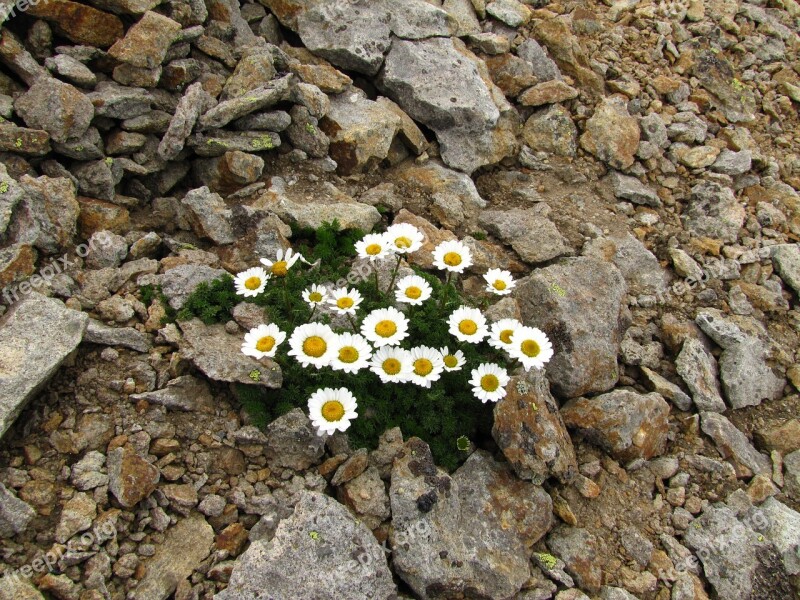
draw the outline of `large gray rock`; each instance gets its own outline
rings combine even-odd
[[[715,412],[701,412],[701,430],[712,438],[723,457],[732,459],[739,475],[771,474],[771,462],[767,457],[758,452],[745,435],[723,415]]]
[[[727,408],[721,396],[718,379],[718,367],[715,359],[697,338],[690,338],[685,339],[680,353],[675,362],[677,371],[688,387],[692,395],[692,399],[699,410],[706,411],[724,412]]]
[[[532,264],[544,262],[572,252],[569,243],[548,218],[549,208],[544,204],[539,204],[533,208],[524,210],[520,209],[483,211],[479,216],[479,223],[500,240],[510,245],[523,260]]]
[[[109,346],[114,346],[125,347],[141,353],[146,353],[152,346],[152,341],[148,335],[131,327],[120,328],[106,325],[101,322],[94,319],[90,319],[85,335],[84,340],[91,343]]]
[[[477,452],[451,477],[436,467],[427,444],[416,438],[411,438],[394,462],[390,491],[393,525],[389,540],[391,545],[395,570],[420,598],[462,597],[466,595],[495,599],[514,597],[529,576],[528,550],[551,526],[551,517],[545,514],[552,510],[549,497],[537,486],[517,480],[507,467],[494,462],[486,453]]]
[[[598,543],[596,537],[586,529],[571,527],[565,524],[561,524],[548,535],[546,542],[548,549],[565,562],[568,573],[575,579],[575,583],[582,588],[594,593],[598,592],[602,583],[602,573],[598,553]]]
[[[540,151],[561,156],[570,157],[575,156],[577,149],[577,130],[568,110],[560,105],[552,105],[544,109],[534,112],[526,122],[522,134],[527,145],[534,151]]]
[[[706,49],[696,54],[692,69],[692,75],[697,78],[701,86],[707,90],[712,96],[712,103],[718,107],[729,121],[734,123],[745,122],[750,122],[755,119],[756,101],[753,93],[750,88],[739,81],[732,66],[723,56]]]
[[[431,128],[440,143],[442,160],[450,167],[470,173],[481,166],[498,162],[516,150],[516,142],[512,124],[518,118],[501,91],[492,82],[485,64],[467,49],[458,38],[437,38],[416,41],[395,40],[387,56],[379,84],[413,119]]]
[[[627,389],[618,389],[592,398],[580,398],[571,400],[562,407],[561,413],[567,427],[575,428],[590,441],[607,451],[616,459],[627,462],[637,459],[648,460],[665,452],[669,425],[668,418],[670,407],[659,393],[640,394]]]
[[[180,519],[177,524],[166,532],[163,543],[157,546],[155,554],[144,562],[145,568],[145,575],[128,595],[128,600],[166,600],[174,593],[179,583],[189,577],[201,564],[211,551],[214,540],[214,530],[201,515],[194,514],[187,518]]]
[[[203,412],[213,414],[215,405],[214,399],[206,382],[190,375],[184,375],[169,381],[166,387],[162,389],[144,393],[131,395],[130,399],[134,401],[145,400],[153,404],[163,406],[168,409],[189,412]]]
[[[559,259],[555,264],[537,270],[531,275],[519,281],[514,293],[519,302],[524,323],[541,329],[548,334],[554,349],[554,356],[545,368],[555,394],[567,398],[610,390],[618,381],[617,358],[621,341],[629,321],[629,315],[625,302],[627,288],[621,272],[612,264],[585,257]]]
[[[264,453],[269,463],[274,466],[289,468],[300,471],[317,464],[324,453],[326,436],[318,435],[309,418],[300,408],[295,408],[275,420],[267,426]]]
[[[193,320],[180,322],[180,327],[183,333],[180,343],[181,353],[208,377],[214,380],[277,388],[282,385],[282,374],[279,366],[269,358],[257,359],[244,355],[241,351],[241,336],[228,334],[223,324],[205,325],[198,318]]]
[[[625,99],[619,96],[614,96],[604,99],[597,107],[593,115],[586,123],[586,130],[579,140],[582,148],[615,169],[628,169],[635,161],[634,155],[639,145],[640,133],[638,121],[628,113]]]
[[[181,152],[187,139],[191,134],[200,116],[214,106],[217,102],[203,89],[202,84],[198,82],[189,86],[180,100],[167,130],[158,147],[158,156],[164,160],[170,160],[174,158]]]
[[[629,201],[636,204],[656,207],[660,207],[662,203],[656,192],[652,190],[635,177],[627,176],[615,171],[613,171],[609,176],[615,196],[618,198]]]
[[[745,210],[741,203],[735,198],[731,189],[722,186],[714,182],[700,182],[691,189],[688,207],[681,216],[684,227],[693,235],[720,239],[731,243],[735,242],[745,219]]]
[[[55,142],[66,142],[71,139],[79,138],[85,134],[94,116],[94,107],[91,101],[74,86],[49,77],[38,78],[30,88],[15,101],[15,109],[29,128],[46,130]]]
[[[227,206],[219,194],[211,192],[206,185],[188,192],[181,201],[183,206],[187,208],[188,216],[193,229],[198,236],[208,238],[217,244],[222,245],[234,243],[235,239],[231,223],[232,217],[232,212]]]
[[[709,309],[698,312],[696,323],[724,350],[719,361],[720,378],[723,392],[730,406],[735,409],[758,405],[765,399],[778,399],[782,394],[785,380],[775,375],[767,363],[768,350],[765,344],[756,337],[745,333],[734,323],[717,310]]]
[[[596,238],[585,245],[582,251],[583,255],[603,260],[610,256],[611,260],[623,275],[627,283],[629,293],[637,296],[643,294],[662,296],[667,292],[668,280],[668,274],[660,264],[656,256],[646,248],[642,242],[628,232],[623,235],[615,234]]]
[[[765,517],[766,527],[762,532],[775,546],[781,555],[786,572],[790,575],[800,575],[800,513],[790,508],[773,497],[769,497],[761,506],[760,510]]]
[[[292,515],[281,520],[271,540],[256,540],[236,562],[227,588],[215,596],[215,600],[251,600],[255,598],[336,598],[344,600],[362,600],[366,598],[385,600],[397,598],[396,588],[382,548],[367,527],[355,519],[345,507],[328,496],[315,492],[303,491]]]
[[[30,522],[36,515],[36,511],[26,503],[18,498],[15,494],[0,483],[0,538],[9,538],[22,533],[26,530]]]
[[[34,292],[11,309],[0,321],[0,438],[4,434],[27,404],[55,373],[63,362],[82,340],[89,318],[86,314],[66,308],[61,301],[45,297]]]
[[[172,308],[176,310],[181,309],[188,298],[201,283],[208,283],[220,277],[227,275],[227,271],[220,269],[215,269],[206,265],[187,264],[177,266],[165,272],[161,280],[162,290]]]
[[[42,176],[34,178],[26,174],[18,179],[25,195],[18,205],[8,230],[15,235],[15,241],[33,245],[49,255],[67,251],[72,247],[77,230],[77,221],[82,208],[77,200],[75,186],[71,180],[65,177],[54,177]]]
[[[565,426],[556,402],[550,394],[548,381],[543,371],[533,370],[524,377],[513,377],[507,389],[507,395],[495,404],[492,434],[494,439],[518,477],[541,484],[550,476],[556,477],[563,483],[569,483],[578,471],[574,447]]]
[[[778,273],[785,283],[795,290],[795,291],[800,296],[800,244],[786,244],[773,247],[772,254],[772,261]]]
[[[769,540],[738,520],[732,510],[725,506],[711,506],[686,530],[683,541],[698,557],[702,563],[705,576],[714,588],[717,598],[735,598],[743,600],[785,600],[795,596],[783,566],[780,554]]]

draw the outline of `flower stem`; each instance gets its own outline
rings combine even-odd
[[[394,268],[392,275],[391,280],[386,292],[388,296],[390,294],[394,284],[399,268],[402,259],[402,255],[400,253],[397,258],[397,262]]]
[[[449,294],[450,284],[450,280],[452,272],[448,271],[446,277],[445,283],[442,288],[442,292],[440,298],[439,308],[441,311],[444,307],[446,298]]]
[[[347,318],[350,323],[354,333],[358,333],[358,329],[356,324],[351,314],[347,313],[345,313]]]
[[[373,270],[375,290],[376,294],[376,299],[380,298],[379,280],[378,273],[378,269],[376,263],[370,263]]]

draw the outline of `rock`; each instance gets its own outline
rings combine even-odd
[[[7,576],[0,579],[0,600],[44,600],[44,596],[34,586],[23,579]]]
[[[591,65],[578,37],[572,33],[570,26],[566,20],[554,18],[550,19],[536,19],[531,36],[546,47],[561,71],[573,77],[588,94],[598,97],[603,95],[604,91],[603,77],[592,70]],[[635,152],[636,146],[635,143],[631,151]]]
[[[339,467],[331,480],[331,485],[338,486],[343,484],[359,476],[366,469],[369,464],[368,452],[365,448],[361,448],[352,455]]]
[[[544,262],[571,252],[571,247],[552,222],[547,217],[548,211],[541,208],[548,208],[543,205],[531,209],[523,210],[519,209],[484,211],[479,215],[479,223],[490,233],[511,246],[521,259],[532,264]]]
[[[94,115],[94,108],[90,100],[73,86],[53,78],[40,78],[22,95],[17,98],[14,105],[16,111],[22,118],[28,127],[47,131],[55,142],[66,142],[70,139],[78,138],[84,135],[88,129]]]
[[[59,54],[54,57],[45,59],[45,65],[49,70],[79,86],[87,88],[93,88],[97,82],[97,76],[90,69],[80,62],[70,56],[63,54]]]
[[[686,531],[683,542],[701,559],[705,576],[711,584],[718,598],[740,598],[744,600],[777,600],[792,597],[791,585],[782,564],[781,557],[772,543],[738,520],[730,508],[723,506],[710,506]]]
[[[181,514],[188,515],[198,502],[198,496],[196,491],[192,485],[188,484],[168,484],[160,488],[164,496],[169,502],[172,509]]]
[[[128,119],[138,117],[151,111],[152,96],[144,89],[121,86],[115,82],[109,81],[99,82],[93,92],[86,95],[93,103],[96,115],[117,119]]]
[[[134,401],[145,400],[151,403],[163,406],[168,409],[190,412],[201,412],[213,414],[215,405],[212,395],[206,382],[190,375],[184,375],[169,381],[165,388],[151,392],[131,395],[130,399]]]
[[[766,428],[760,428],[755,431],[754,437],[757,443],[762,450],[771,451],[776,450],[785,456],[799,449],[800,449],[800,420],[796,419],[791,419],[781,424]]]
[[[701,342],[695,338],[689,337],[684,341],[682,349],[675,362],[676,368],[678,373],[690,389],[693,401],[700,411],[724,412],[727,408],[720,394],[719,384],[717,379],[718,371],[716,360],[705,348]]]
[[[65,503],[62,509],[60,520],[55,531],[55,540],[59,543],[64,544],[71,538],[78,533],[91,528],[93,522],[97,515],[97,506],[94,500],[88,495],[82,492],[75,494],[72,498]]]
[[[466,593],[487,598],[512,598],[530,576],[525,550],[549,528],[549,516],[540,522],[530,517],[551,511],[549,500],[532,484],[518,482],[510,472],[479,450],[451,477],[435,467],[428,445],[412,437],[394,463],[390,493],[393,527],[389,537],[395,571],[417,595],[426,598],[443,594],[453,596]],[[507,506],[505,525],[500,526],[498,506]]]
[[[472,47],[485,54],[492,55],[498,55],[508,53],[511,48],[510,42],[508,38],[502,35],[489,32],[471,34],[468,39]]]
[[[160,478],[159,472],[157,468],[138,456],[134,451],[125,447],[119,447],[109,452],[107,456],[107,464],[109,479],[109,490],[124,508],[133,508],[137,503],[146,498],[154,491]]]
[[[623,588],[607,586],[602,587],[600,597],[599,595],[600,600],[638,600],[636,596],[628,592]]]
[[[774,267],[783,281],[793,289],[794,289],[796,294],[800,295],[800,244],[784,244],[773,247],[771,256]]]
[[[458,37],[462,37],[471,34],[476,34],[481,32],[481,26],[472,4],[469,0],[444,0],[442,7],[450,16],[456,24],[456,30],[454,34]]]
[[[201,115],[214,106],[215,100],[205,91],[200,83],[195,83],[188,87],[176,108],[168,129],[161,141],[158,148],[158,154],[164,160],[170,160],[174,158],[181,152],[197,121]]]
[[[268,424],[266,432],[267,439],[264,450],[268,461],[278,467],[287,467],[299,471],[304,470],[317,463],[323,454],[326,436],[318,436],[309,419],[301,409],[296,408]]]
[[[640,366],[641,369],[646,379],[645,383],[648,388],[658,393],[671,402],[681,411],[689,411],[692,405],[692,400],[680,387],[669,381],[645,366]]]
[[[634,154],[638,148],[640,132],[637,120],[629,114],[624,100],[619,96],[613,96],[603,100],[595,110],[594,114],[586,123],[586,129],[580,139],[580,144],[582,148],[615,169],[626,169],[634,163]]]
[[[618,378],[616,358],[628,318],[626,307],[623,303],[627,291],[623,276],[615,266],[589,258],[578,257],[561,259],[554,264],[540,269],[518,282],[513,296],[519,300],[524,323],[538,327],[548,334],[554,349],[554,356],[545,369],[554,391],[559,396],[570,398],[590,393],[607,391],[615,385]]]
[[[657,208],[661,206],[661,200],[657,194],[634,177],[627,176],[614,171],[609,177],[615,196],[620,199],[627,200],[635,204],[655,207]]]
[[[766,527],[762,532],[765,537],[774,544],[781,556],[786,573],[792,576],[800,575],[800,514],[774,498],[770,497],[759,507],[766,521]]]
[[[88,491],[108,484],[109,479],[107,474],[102,472],[105,464],[106,459],[105,455],[97,451],[90,451],[80,460],[71,466],[70,482],[80,491]]]
[[[486,4],[486,13],[512,27],[518,27],[525,24],[530,20],[532,13],[528,7],[521,3],[514,0],[495,0]]]
[[[535,77],[540,82],[559,80],[563,78],[556,64],[547,54],[544,48],[535,39],[529,38],[517,47],[517,55],[531,65]]]
[[[80,232],[85,237],[89,237],[99,231],[107,230],[117,232],[124,231],[128,227],[130,214],[128,210],[115,204],[87,197],[77,196],[80,211],[79,218]]]
[[[568,111],[563,106],[555,105],[534,113],[526,122],[522,134],[526,144],[534,151],[539,151],[566,157],[574,157],[577,151],[577,130]]]
[[[627,233],[623,235],[612,235],[600,237],[586,243],[582,251],[582,255],[600,260],[611,260],[623,275],[628,285],[628,292],[633,295],[651,294],[661,298],[666,294],[669,280],[666,272],[661,266],[657,258],[633,235]]]
[[[271,541],[257,540],[237,560],[227,588],[215,597],[219,600],[248,600],[257,596],[266,588],[276,597],[287,598],[300,596],[308,598],[336,597],[345,600],[360,600],[364,598],[388,599],[396,597],[396,589],[382,549],[370,531],[362,524],[357,522],[345,507],[326,495],[302,490],[293,514],[280,522]]]
[[[722,415],[715,412],[701,412],[701,430],[713,439],[723,457],[733,459],[738,473],[747,473],[742,467],[756,474],[760,473],[767,474],[771,473],[771,465],[769,460],[755,449],[744,434]]]
[[[77,201],[73,183],[68,179],[63,177],[53,178],[42,176],[35,179],[28,175],[23,175],[19,180],[25,195],[16,212],[14,220],[9,227],[11,231],[17,231],[16,241],[31,244],[44,252],[52,254],[65,251],[70,247],[76,234],[80,206]]]
[[[136,587],[126,596],[130,600],[165,600],[172,595],[179,583],[189,577],[192,573],[210,553],[214,539],[214,531],[202,516],[196,514],[187,518],[179,520],[177,524],[166,532],[164,542],[156,548],[156,552],[151,558],[144,562],[145,574]]]
[[[198,236],[207,238],[220,245],[230,244],[235,241],[231,224],[232,216],[231,211],[219,195],[210,191],[208,187],[204,186],[190,191],[184,197],[181,202],[189,211],[188,218],[195,232]]]
[[[534,107],[546,104],[553,104],[567,101],[576,98],[578,94],[577,90],[559,80],[553,80],[551,81],[539,83],[520,94],[517,101],[524,106],[530,106]]]
[[[223,127],[232,121],[272,106],[287,98],[292,75],[287,75],[281,78],[270,81],[250,91],[245,95],[229,99],[221,102],[203,114],[198,121],[199,130],[201,131]]]
[[[571,400],[561,408],[561,414],[567,427],[576,429],[591,442],[601,447],[618,460],[628,462],[637,459],[648,460],[665,452],[669,425],[669,406],[660,394],[654,392],[644,395],[630,390],[619,389],[591,398],[579,398]]]
[[[161,284],[162,291],[167,298],[171,307],[176,310],[180,310],[188,298],[201,283],[209,283],[228,274],[225,270],[212,268],[206,265],[184,264],[165,271]]]
[[[50,152],[50,135],[45,131],[18,127],[11,125],[0,126],[0,150],[7,152],[12,152],[23,155],[38,156],[43,156]]]
[[[181,29],[181,25],[169,18],[158,13],[147,11],[127,32],[124,38],[120,39],[108,50],[108,54],[118,60],[140,68],[153,69],[161,64],[170,46]]]
[[[36,516],[36,511],[29,505],[20,499],[0,482],[0,538],[10,538],[18,535],[24,533],[32,519]]]
[[[697,78],[701,86],[707,90],[712,96],[712,101],[721,111],[727,120],[733,123],[752,122],[755,118],[756,103],[752,91],[738,80],[730,63],[721,55],[716,54],[708,50],[701,50],[695,56],[695,60],[692,70],[692,75]]]
[[[558,526],[548,535],[546,542],[548,549],[563,560],[566,564],[566,570],[574,577],[576,585],[593,593],[598,593],[602,584],[602,572],[598,559],[598,544],[594,535],[585,529],[577,528],[563,524]]]
[[[318,120],[304,106],[296,105],[291,110],[291,124],[286,130],[289,140],[295,148],[304,151],[310,156],[316,158],[322,158],[328,155],[330,141],[325,132],[318,127]],[[350,149],[355,151],[356,147]],[[341,162],[337,161],[341,167]]]
[[[244,95],[273,79],[277,73],[273,63],[272,54],[259,47],[248,52],[239,60],[233,73],[226,82],[222,92],[222,99],[236,98]]]
[[[723,149],[709,169],[713,171],[732,176],[742,175],[751,169],[752,159],[752,155],[750,151],[744,150],[737,152],[726,149]]]
[[[714,163],[719,153],[719,149],[712,146],[697,146],[692,148],[684,148],[676,151],[676,155],[680,163],[691,169],[704,169]]]
[[[345,484],[339,493],[340,500],[351,509],[364,524],[371,530],[377,529],[381,523],[390,518],[390,507],[389,498],[377,467],[370,466],[364,472]]]
[[[28,5],[27,13],[35,17],[41,18],[52,24],[59,33],[74,43],[107,48],[123,36],[124,30],[122,21],[116,16],[96,9],[90,6],[67,0],[49,0],[45,2],[40,2]]]
[[[516,144],[509,120],[512,109],[490,78],[485,64],[472,54],[459,40],[450,38],[431,38],[418,41],[396,40],[389,51],[379,83],[410,117],[433,129],[440,144],[442,160],[450,167],[470,173],[480,166],[492,164],[513,153]],[[434,85],[430,77],[432,71],[439,73]]]
[[[84,338],[86,342],[108,346],[114,346],[125,347],[141,353],[147,353],[152,346],[152,343],[149,337],[145,334],[133,328],[122,328],[107,326],[101,322],[94,319],[90,319]]]
[[[198,319],[179,322],[183,337],[180,342],[181,353],[209,378],[218,381],[236,382],[251,385],[257,385],[272,388],[280,387],[282,380],[282,372],[275,362],[267,358],[257,360],[241,353],[241,336],[228,334],[223,324],[206,326]]]
[[[513,378],[507,388],[507,395],[495,405],[492,436],[518,477],[541,484],[550,476],[556,477],[564,484],[571,482],[577,472],[575,452],[556,402],[550,394],[546,377],[542,371],[532,371],[524,377]]]
[[[87,314],[65,308],[61,301],[44,297],[34,292],[9,310],[0,321],[0,364],[2,364],[3,376],[0,380],[0,438],[5,433],[31,399],[36,395],[55,373],[67,357],[80,343],[89,320]]]
[[[800,449],[789,454],[784,457],[785,479],[785,485],[783,489],[784,493],[796,501],[800,500]]]

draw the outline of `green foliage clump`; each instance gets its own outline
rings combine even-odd
[[[161,286],[157,286],[150,284],[148,284],[140,287],[141,300],[145,306],[150,306],[154,300],[158,300],[161,304],[165,311],[165,315],[162,319],[162,325],[175,321],[178,312],[170,306],[167,296],[163,292]]]
[[[461,349],[468,363],[459,371],[445,372],[430,389],[409,383],[384,385],[375,374],[365,369],[354,375],[329,369],[304,368],[295,360],[287,356],[288,338],[274,358],[283,371],[283,388],[275,390],[238,384],[235,393],[256,426],[263,427],[275,418],[297,407],[306,411],[308,399],[317,389],[346,387],[358,400],[358,418],[352,421],[347,432],[354,447],[376,448],[379,436],[388,429],[398,425],[405,437],[418,436],[429,444],[437,464],[449,470],[455,469],[466,457],[464,450],[469,442],[488,438],[491,434],[493,403],[483,403],[475,398],[468,382],[472,369],[484,362],[492,362],[504,367],[506,362],[500,352],[469,344],[459,344],[448,332],[447,316],[458,307],[470,303],[461,297],[454,285],[426,272],[415,269],[433,288],[432,298],[419,306],[407,306],[410,336],[405,340],[414,346],[424,345],[438,349]],[[179,320],[196,317],[208,324],[229,320],[234,306],[244,300],[264,308],[267,319],[290,336],[294,328],[312,319],[329,324],[330,318],[313,312],[301,298],[302,291],[316,283],[336,282],[346,278],[356,253],[354,245],[364,234],[359,231],[338,231],[338,223],[332,223],[315,230],[294,230],[295,247],[312,263],[311,267],[294,266],[284,278],[272,278],[261,295],[249,299],[236,294],[232,276],[226,276],[198,287],[178,315]],[[346,288],[355,287],[363,297],[360,314],[391,306],[393,298],[378,290],[373,276],[354,284],[345,283]],[[350,330],[333,328],[338,333]]]

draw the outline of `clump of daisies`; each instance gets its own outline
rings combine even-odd
[[[399,424],[405,434],[425,436],[435,453],[457,456],[456,439],[491,428],[491,414],[485,408],[505,397],[511,368],[540,369],[551,359],[554,350],[545,332],[510,318],[490,323],[482,310],[487,298],[466,298],[458,293],[458,280],[474,263],[470,248],[459,240],[448,240],[432,248],[434,272],[409,268],[407,259],[426,245],[426,237],[417,227],[407,223],[391,225],[385,233],[370,233],[353,242],[353,253],[369,274],[332,283],[325,278],[325,260],[347,265],[349,256],[308,261],[303,253],[287,248],[261,260],[262,266],[246,269],[232,280],[238,298],[263,304],[268,320],[245,334],[241,351],[254,358],[276,360],[284,372],[284,387],[272,393],[288,406],[303,402],[319,435],[346,430],[360,442],[374,442],[385,429]],[[512,292],[516,283],[510,271],[493,268],[482,275],[488,297],[502,297]],[[259,302],[265,294],[270,301]],[[447,458],[444,465],[455,466]]]

